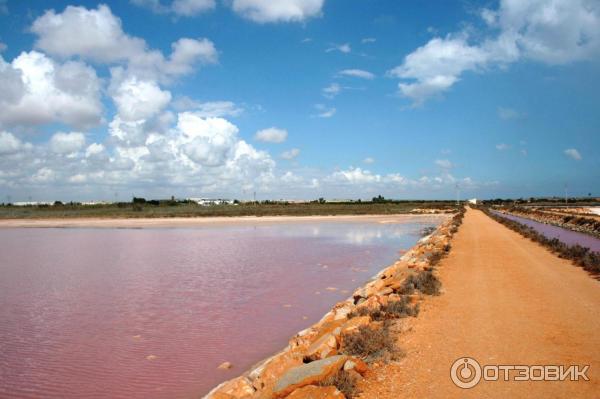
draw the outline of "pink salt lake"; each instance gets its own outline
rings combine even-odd
[[[284,347],[291,336],[315,322],[338,301],[342,300],[379,270],[399,257],[399,251],[415,245],[423,228],[436,225],[442,218],[423,217],[396,223],[322,221],[147,229],[76,228],[62,229],[16,228],[0,229],[0,398],[198,398],[219,383],[241,373],[255,363]],[[216,369],[225,360],[235,366],[227,371]]]

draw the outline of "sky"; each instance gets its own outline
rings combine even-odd
[[[212,197],[256,199],[368,199],[379,194],[398,199],[452,199],[456,197],[498,198],[563,195],[600,196],[600,0],[401,1],[387,0],[137,0],[106,2],[24,1],[0,0],[0,202],[36,200],[128,200],[133,196],[160,198]]]

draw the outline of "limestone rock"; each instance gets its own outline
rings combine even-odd
[[[348,356],[341,355],[337,355],[325,359],[319,360],[293,368],[288,371],[277,380],[273,389],[274,398],[282,398],[299,388],[317,383],[324,380],[338,372],[343,366],[348,359]]]
[[[324,335],[312,344],[308,349],[306,356],[312,359],[323,359],[329,356],[337,354],[338,343],[336,337],[333,333],[329,333]]]
[[[252,382],[252,386],[257,390],[264,392],[268,394],[273,388],[278,379],[289,370],[303,364],[303,358],[302,354],[294,350],[288,350],[278,354],[269,359],[257,368],[250,372],[249,377]]]
[[[226,362],[221,363],[218,367],[218,369],[225,370],[227,370],[233,367],[233,365],[229,362],[226,361]]]
[[[356,358],[351,358],[353,359],[349,359],[345,362],[343,367],[344,371],[348,371],[353,370],[362,375],[368,371],[368,367],[366,363],[360,359]]]
[[[207,395],[206,395],[204,399],[249,399],[255,394],[255,390],[252,386],[251,382],[245,377],[239,377],[225,382],[217,387]]]
[[[365,326],[369,324],[371,320],[369,316],[361,316],[359,317],[355,317],[347,321],[341,328],[340,334],[348,334],[353,332],[357,330],[361,326]]]

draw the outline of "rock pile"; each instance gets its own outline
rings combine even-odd
[[[325,385],[338,373],[344,373],[352,379],[359,379],[369,370],[368,359],[344,354],[344,338],[365,328],[382,329],[385,324],[385,318],[392,314],[399,315],[406,309],[406,315],[414,314],[414,307],[423,295],[422,288],[417,282],[423,273],[430,274],[435,265],[450,248],[450,240],[462,220],[463,210],[438,227],[432,234],[423,238],[394,264],[381,271],[344,301],[337,303],[319,322],[292,337],[287,348],[265,360],[243,375],[219,385],[208,394],[204,399],[268,399],[272,398],[305,399],[311,398],[338,399],[347,398],[338,387]]]

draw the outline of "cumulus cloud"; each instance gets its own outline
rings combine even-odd
[[[564,154],[574,160],[578,161],[582,159],[582,157],[578,150],[573,148],[568,149],[564,150]]]
[[[159,14],[164,14],[171,13],[177,16],[191,17],[214,9],[216,6],[215,0],[175,0],[170,3],[165,4],[159,0],[130,0],[133,4],[150,9],[152,12]]]
[[[128,77],[117,85],[113,90],[112,97],[115,103],[120,118],[125,121],[135,121],[148,119],[158,114],[171,100],[171,95],[169,91],[165,91],[160,89],[156,82],[139,80],[135,77]]]
[[[194,113],[188,112],[180,113],[177,127],[182,132],[186,142],[184,146],[184,152],[189,158],[195,162],[205,166],[222,166],[228,158],[230,158],[236,142],[236,137],[238,133],[238,128],[227,120],[220,118],[204,118]]]
[[[506,150],[510,148],[510,146],[504,143],[500,143],[495,146],[497,150],[502,151]]]
[[[288,134],[287,130],[274,127],[269,128],[265,129],[256,132],[255,137],[256,140],[264,142],[276,143],[280,143],[284,142],[287,138]]]
[[[100,81],[92,68],[79,61],[68,61],[62,64],[56,62],[40,52],[32,51],[22,53],[9,64],[0,57],[0,104],[3,108],[0,114],[0,124],[15,125],[34,125],[55,122],[61,122],[77,127],[86,127],[100,123],[102,108],[100,100],[101,88]]]
[[[97,157],[101,154],[105,153],[106,149],[104,145],[97,143],[91,143],[86,149],[85,154],[86,158],[92,158]]]
[[[294,148],[287,151],[285,151],[280,155],[282,159],[291,160],[295,159],[300,153],[300,149],[296,148]]]
[[[363,163],[368,164],[373,164],[375,161],[375,159],[371,157],[366,157],[368,158],[363,159]]]
[[[268,0],[233,0],[232,5],[232,9],[237,13],[243,17],[259,23],[282,22],[300,22],[310,18],[320,16],[325,0],[280,0],[276,1]]]
[[[10,132],[2,131],[0,133],[0,155],[5,155],[14,154],[19,152],[25,148],[30,148],[32,145],[24,143]]]
[[[49,144],[52,151],[59,154],[67,155],[75,153],[81,150],[85,145],[85,137],[83,133],[78,132],[74,132],[68,133],[58,132],[51,137]]]
[[[339,72],[339,75],[354,77],[370,80],[374,79],[375,75],[369,71],[357,69],[346,69]]]
[[[176,122],[164,133],[147,133],[137,142],[125,146],[121,141],[113,142],[109,148],[99,143],[91,143],[86,148],[85,135],[77,132],[55,134],[49,141],[33,147],[22,142],[12,134],[5,132],[0,133],[0,168],[3,172],[0,179],[10,176],[11,184],[23,187],[53,187],[65,189],[66,185],[85,184],[95,188],[95,193],[101,193],[103,187],[135,187],[145,186],[155,194],[159,191],[173,186],[193,193],[197,190],[204,192],[230,192],[238,190],[255,188],[266,189],[275,181],[275,163],[268,153],[258,150],[239,138],[237,126],[222,118],[204,117],[193,112],[182,112],[175,117]]]
[[[172,44],[172,53],[167,59],[160,51],[149,49],[145,40],[126,34],[123,30],[121,20],[115,16],[107,5],[100,5],[95,10],[77,6],[68,6],[61,14],[50,9],[32,23],[31,31],[38,36],[35,46],[51,55],[62,58],[77,56],[94,62],[111,64],[125,62],[129,70],[138,75],[164,79],[189,73],[195,65],[215,63],[219,56],[212,42],[204,38],[196,39],[182,38]]]
[[[359,184],[372,183],[381,181],[381,175],[377,174],[374,174],[368,170],[364,170],[358,167],[350,167],[349,169],[337,171],[332,174],[331,177],[334,181],[337,181],[342,183]]]
[[[390,71],[389,74],[400,79],[399,90],[402,95],[412,100],[415,106],[421,105],[426,101],[447,91],[458,81],[465,72],[480,72],[496,66],[502,66],[523,59],[528,59],[549,64],[563,64],[592,58],[600,54],[600,7],[592,0],[501,0],[497,10],[486,9],[482,11],[481,16],[492,32],[497,33],[481,40],[470,40],[466,31],[444,37],[436,37],[406,56],[403,63]]]
[[[413,100],[414,105],[420,105],[426,100],[447,90],[458,81],[461,74],[466,71],[474,71],[484,66],[487,61],[487,54],[479,47],[469,45],[464,37],[435,38],[406,57],[403,64],[389,71],[389,75],[403,80],[398,86],[403,95]]]
[[[368,37],[367,38],[363,38],[361,41],[361,43],[365,44],[368,43],[372,43],[376,42],[376,38]]]

